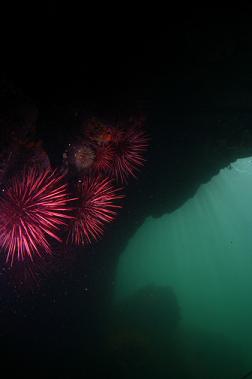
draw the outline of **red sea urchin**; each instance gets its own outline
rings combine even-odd
[[[111,140],[114,141],[113,145],[114,155],[112,169],[112,173],[119,182],[126,183],[130,176],[136,177],[136,171],[143,165],[144,161],[143,154],[148,146],[148,138],[146,134],[142,128],[138,127],[131,127],[123,132],[119,130],[115,138]]]
[[[76,245],[85,245],[90,244],[92,240],[96,240],[102,236],[105,224],[112,221],[116,215],[116,209],[122,207],[113,203],[124,196],[118,194],[118,189],[114,187],[110,178],[102,178],[98,176],[86,176],[78,183],[76,188],[77,194],[76,194],[79,199],[79,205],[76,211],[74,220],[72,221],[68,236],[68,242],[74,243]]]
[[[19,260],[23,260],[28,256],[32,261],[34,254],[52,253],[48,239],[51,237],[61,242],[58,232],[60,227],[65,224],[67,219],[72,217],[68,215],[70,198],[69,200],[66,184],[62,183],[63,177],[54,171],[49,170],[39,171],[33,168],[24,171],[22,175],[13,178],[6,189],[4,190],[0,199],[0,247],[7,252],[7,256],[6,261],[12,265],[15,259]]]

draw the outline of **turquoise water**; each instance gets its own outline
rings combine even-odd
[[[148,218],[128,243],[127,247],[120,257],[117,273],[115,297],[117,301],[124,299],[146,285],[172,286],[181,310],[180,331],[184,332],[184,341],[193,341],[188,348],[190,351],[196,346],[204,345],[203,351],[209,350],[206,346],[211,346],[211,352],[207,351],[208,359],[213,366],[216,359],[222,361],[222,357],[213,346],[220,346],[223,342],[226,353],[224,367],[231,360],[244,361],[242,365],[237,363],[237,375],[240,371],[252,369],[252,158],[238,160],[222,170],[207,183],[200,187],[194,197],[189,200],[179,209],[158,219]],[[222,374],[220,378],[229,377]],[[163,328],[163,324],[156,327]]]

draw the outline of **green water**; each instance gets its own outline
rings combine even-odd
[[[171,286],[175,292],[181,311],[180,329],[184,334],[184,341],[194,341],[188,347],[189,351],[202,346],[210,366],[215,365],[217,360],[223,373],[219,377],[215,374],[202,376],[202,379],[210,377],[214,379],[229,377],[238,378],[252,367],[252,158],[236,160],[229,168],[223,169],[206,184],[202,185],[193,198],[189,200],[179,209],[158,219],[148,218],[132,238],[120,258],[118,266],[115,297],[117,301],[126,297],[148,284]],[[237,373],[225,377],[225,366],[233,365],[237,356]],[[160,329],[165,325],[156,325]],[[219,348],[222,352],[216,353]]]

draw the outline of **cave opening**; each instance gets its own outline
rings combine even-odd
[[[130,239],[118,262],[115,296],[116,302],[132,297],[142,289],[159,286],[171,288],[175,293],[180,310],[179,333],[183,330],[183,340],[191,354],[196,349],[202,369],[208,366],[206,375],[213,375],[213,367],[219,367],[214,374],[226,378],[234,377],[235,368],[230,374],[230,362],[241,360],[245,371],[251,369],[252,329],[251,325],[252,309],[251,293],[252,243],[252,217],[251,213],[252,157],[235,160],[224,168],[208,182],[200,186],[197,192],[179,208],[173,212],[156,219],[149,217]],[[163,329],[170,320],[160,319],[160,324],[153,327],[153,333]],[[149,315],[142,316],[148,319]],[[188,359],[195,360],[192,356]]]

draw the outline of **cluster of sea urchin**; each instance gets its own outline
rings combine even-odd
[[[34,261],[34,257],[52,253],[51,241],[64,242],[63,226],[66,230],[65,234],[67,243],[77,245],[86,245],[102,236],[105,224],[114,220],[121,205],[116,202],[123,197],[115,183],[125,184],[130,176],[136,177],[136,172],[144,163],[143,154],[148,145],[148,139],[142,127],[134,125],[111,127],[92,119],[87,125],[82,137],[77,144],[71,144],[64,156],[65,173],[59,170],[53,170],[49,167],[45,168],[27,163],[24,168],[15,175],[10,177],[3,186],[0,198],[0,248],[6,252],[6,262],[12,266],[15,261]]]

